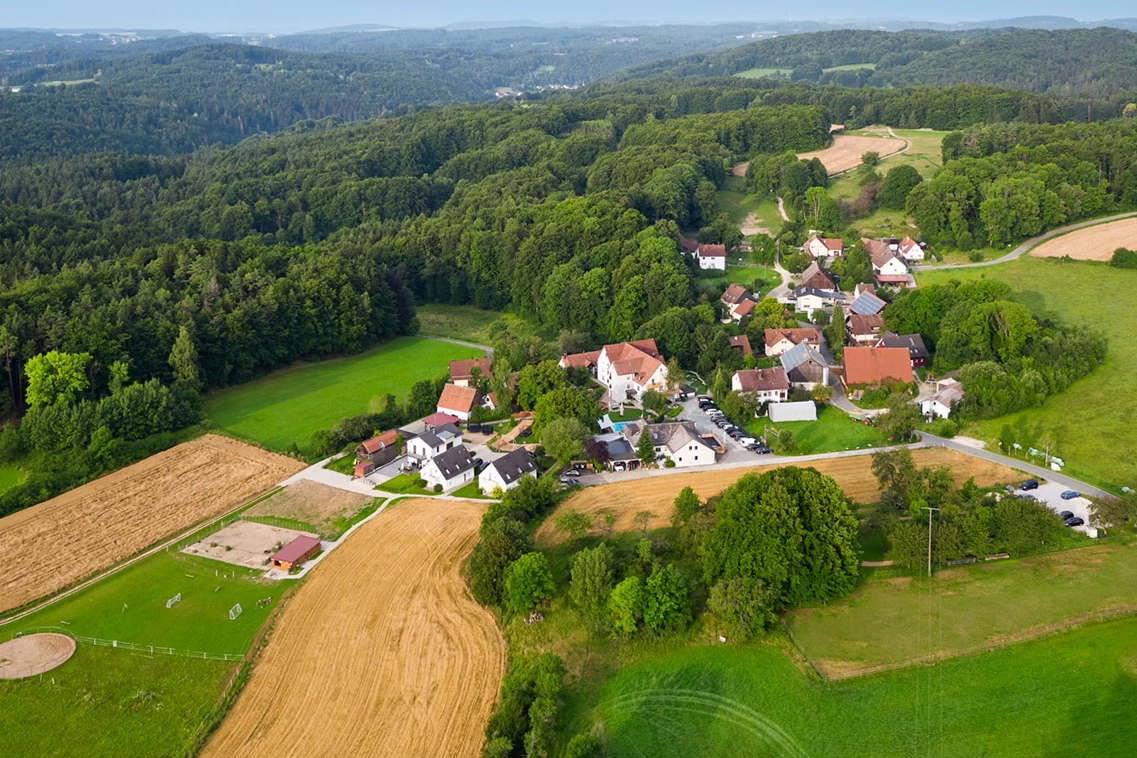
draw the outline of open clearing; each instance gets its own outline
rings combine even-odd
[[[332,539],[345,530],[340,527],[363,509],[376,503],[375,498],[325,485],[311,480],[301,479],[282,489],[244,512],[245,517],[271,517],[308,524],[315,528],[323,539]]]
[[[283,450],[293,442],[303,451],[307,451],[312,432],[330,428],[346,417],[377,409],[388,394],[404,399],[416,381],[438,377],[447,373],[449,360],[482,357],[482,350],[418,337],[402,337],[361,355],[282,369],[256,380],[210,394],[205,401],[205,411],[218,427],[238,436],[253,440],[274,450]]]
[[[616,515],[615,530],[634,529],[633,518],[638,511],[647,510],[654,514],[656,521],[650,525],[656,527],[670,523],[674,499],[684,487],[689,486],[704,500],[720,492],[746,474],[790,465],[814,468],[823,474],[833,477],[848,496],[861,503],[874,502],[879,496],[879,486],[871,470],[871,455],[866,455],[813,461],[789,462],[746,468],[737,468],[639,478],[612,484],[586,488],[566,500],[546,519],[536,534],[537,544],[548,545],[562,541],[565,536],[553,528],[554,518],[563,510],[572,509],[591,515],[607,510]],[[957,487],[973,475],[978,486],[986,486],[1015,481],[1021,477],[1011,469],[944,448],[923,448],[913,450],[913,458],[918,466],[951,466]]]
[[[252,569],[269,570],[269,556],[282,546],[301,536],[319,537],[316,534],[253,522],[241,519],[185,547],[181,552]]]
[[[476,756],[482,744],[484,725],[494,702],[505,664],[505,646],[491,613],[475,604],[458,572],[475,543],[483,505],[464,501],[407,500],[362,527],[325,559],[285,607],[269,642],[241,695],[202,753],[206,756],[344,756],[367,755]]]
[[[1026,256],[1009,263],[982,268],[919,272],[918,281],[921,286],[955,280],[966,281],[984,278],[1004,281],[1017,293],[1018,299],[1041,317],[1059,317],[1066,323],[1106,332],[1110,339],[1104,365],[1058,394],[1048,397],[1040,407],[969,425],[962,433],[989,441],[993,449],[1004,426],[1009,426],[1023,447],[1050,434],[1055,441],[1051,451],[1066,460],[1065,473],[1090,483],[1106,487],[1137,486],[1137,457],[1126,453],[1137,448],[1137,386],[1132,379],[1137,372],[1137,340],[1121,337],[1137,333],[1137,271],[1087,263]]]
[[[182,444],[40,504],[0,519],[0,551],[5,557],[5,569],[0,580],[0,611],[9,610],[68,586],[206,518],[227,511],[302,468],[300,463],[221,436],[208,435]]]
[[[558,731],[562,739],[601,723],[606,736],[606,755],[615,757],[706,758],[721,756],[836,756],[888,758],[903,756],[999,756],[1003,758],[1050,756],[1118,756],[1131,754],[1137,723],[1132,717],[1133,699],[1137,694],[1137,619],[1124,619],[927,667],[826,684],[807,676],[775,640],[754,646],[686,646],[657,654],[643,653],[634,663],[594,673],[571,687]]]
[[[66,635],[54,633],[37,633],[13,639],[0,644],[0,679],[18,679],[39,674],[56,668],[64,663],[74,654],[76,647],[74,640]]]
[[[799,154],[799,159],[808,160],[819,158],[831,176],[856,168],[861,162],[864,152],[875,151],[881,158],[903,150],[908,143],[903,139],[899,139],[839,134],[834,137],[834,144],[822,150]]]
[[[879,666],[979,649],[1038,635],[1072,620],[1098,613],[1137,609],[1137,552],[1128,546],[1107,544],[1007,561],[980,564],[937,571],[929,584],[926,577],[906,577],[869,581],[844,600],[828,607],[794,611],[786,618],[800,646],[827,675],[851,675]]]
[[[1117,248],[1137,249],[1137,218],[1131,218],[1079,229],[1070,233],[1053,238],[1032,249],[1030,255],[1047,258],[1059,258],[1067,256],[1076,260],[1101,261],[1109,261]]]

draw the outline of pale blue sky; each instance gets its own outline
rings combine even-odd
[[[34,2],[10,2],[0,18],[2,27],[100,28],[172,28],[191,31],[291,32],[356,23],[435,27],[457,22],[534,20],[540,22],[635,22],[652,23],[789,20],[786,2],[743,2],[739,0],[709,0],[667,3],[645,0],[576,0],[571,3],[535,3],[530,0],[499,0],[489,3],[472,3],[467,0],[435,0],[431,2],[364,2],[357,0],[327,0],[300,2],[293,0],[103,0],[38,0]],[[813,0],[807,4],[794,4],[795,20],[806,19],[824,21],[867,17],[945,21],[974,21],[1028,15],[1053,15],[1073,17],[1085,21],[1136,16],[1137,10],[1131,0],[1017,0],[1013,2],[984,0],[958,0],[953,3],[852,5],[845,0]]]

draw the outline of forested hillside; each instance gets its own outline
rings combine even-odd
[[[685,77],[726,76],[755,71],[796,81],[857,87],[977,84],[1051,94],[1062,100],[1070,118],[1077,118],[1078,107],[1113,108],[1112,115],[1119,115],[1123,106],[1137,97],[1137,83],[1132,74],[1137,55],[1137,33],[1109,28],[1052,30],[976,30],[945,32],[921,32],[841,31],[786,36],[756,42],[718,53],[698,54],[641,66],[614,75],[621,80],[663,75]]]

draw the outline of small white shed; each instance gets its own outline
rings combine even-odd
[[[771,403],[768,407],[769,420],[774,423],[804,421],[817,421],[817,411],[816,404],[812,401],[789,402]]]

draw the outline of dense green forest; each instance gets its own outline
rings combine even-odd
[[[644,65],[615,74],[618,79],[635,79],[654,76],[702,77],[736,75],[751,69],[781,69],[791,81],[859,87],[977,84],[1051,94],[1061,101],[1066,118],[1086,119],[1087,108],[1091,109],[1090,119],[1119,115],[1125,104],[1137,98],[1137,86],[1132,73],[1137,54],[1137,33],[1104,27],[1095,29],[1035,30],[1005,30],[977,29],[959,32],[923,32],[839,31],[781,37],[760,41],[716,53],[703,53]],[[849,68],[862,63],[864,68]]]

